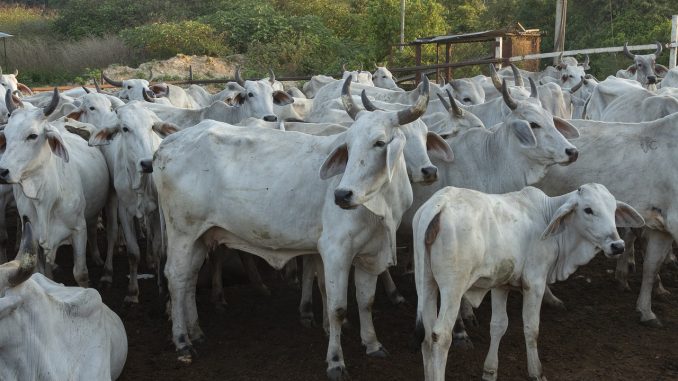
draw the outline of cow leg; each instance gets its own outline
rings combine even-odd
[[[433,326],[437,317],[438,291],[436,284],[432,277],[422,281],[421,285],[417,284],[418,304],[418,316],[415,331],[417,343],[421,341],[421,350],[424,364],[425,380],[431,380],[434,375],[432,345],[433,347],[432,336]]]
[[[659,274],[657,274],[656,277],[654,290],[654,294],[657,296],[666,296],[671,294],[671,292],[664,288],[661,278]]]
[[[6,196],[2,197],[0,195],[0,265],[8,261],[7,254],[8,237],[6,219],[6,206],[7,208]]]
[[[372,357],[383,358],[388,356],[388,352],[378,340],[373,323],[372,310],[378,277],[367,272],[356,266],[355,271],[354,278],[356,290],[356,297],[358,306],[360,322],[360,332],[362,343],[366,348],[367,355]],[[389,272],[386,271],[382,274]]]
[[[623,238],[625,243],[625,251],[617,260],[615,274],[615,278],[618,283],[618,289],[621,291],[630,291],[630,287],[628,283],[628,273],[632,265],[635,270],[635,250],[634,248],[637,237],[633,229],[627,228],[624,232]]]
[[[226,249],[223,245],[219,245],[213,250],[208,255],[211,273],[212,282],[211,297],[211,302],[214,303],[217,310],[225,310],[227,303],[225,300],[223,286],[223,277],[222,273],[223,269],[223,262],[226,254],[224,249]]]
[[[542,374],[542,367],[538,356],[537,341],[539,332],[540,316],[540,312],[544,291],[545,293],[545,285],[533,284],[530,289],[523,293],[523,307],[522,312],[524,333],[526,346],[528,368],[528,372],[531,381],[546,381]]]
[[[406,302],[405,298],[401,295],[396,286],[388,269],[379,275],[379,277],[385,289],[387,295],[392,304],[396,305],[400,305]]]
[[[495,381],[497,378],[498,364],[498,351],[500,342],[508,326],[508,319],[506,307],[509,290],[501,288],[496,288],[491,290],[492,308],[492,314],[490,326],[491,343],[484,363],[482,380],[487,381]]]
[[[302,290],[299,308],[300,316],[300,321],[303,326],[309,328],[313,327],[314,323],[314,317],[312,303],[312,295],[313,287],[316,271],[316,256],[307,255],[303,255],[302,284],[301,282]]]
[[[79,227],[74,234],[72,240],[74,263],[73,274],[76,281],[80,287],[89,287],[89,279],[86,261],[86,250],[88,238],[86,222],[83,226]],[[95,225],[94,224],[96,230],[96,223]],[[55,254],[56,250],[54,250]]]
[[[469,349],[473,349],[473,344],[468,335],[466,331],[465,324],[463,319],[461,316],[462,314],[460,310],[459,316],[458,315],[453,328],[453,336],[452,343],[455,348],[459,348],[464,350]],[[464,303],[463,298],[461,305],[463,306]]]
[[[329,323],[329,340],[326,360],[328,365],[327,372],[328,378],[332,381],[341,381],[348,380],[349,376],[345,366],[341,343],[341,334],[342,324],[347,314],[347,295],[348,281],[352,260],[353,259],[348,250],[341,250],[336,245],[328,245],[328,249],[324,254],[322,259],[323,263],[323,269],[325,276],[325,284],[327,295],[327,312]]]
[[[189,332],[192,324],[197,324],[197,320],[192,322],[193,312],[188,312],[191,308],[196,312],[195,301],[195,289],[200,267],[204,261],[206,253],[206,248],[187,237],[181,236],[177,232],[168,230],[167,261],[165,267],[165,275],[168,281],[168,288],[171,299],[172,339],[177,349],[179,361],[185,364],[190,364],[195,354]],[[192,303],[192,308],[188,305]]]
[[[283,275],[288,284],[294,287],[299,287],[298,268],[297,259],[296,257],[286,263],[284,267],[284,271]]]
[[[545,291],[543,295],[543,303],[555,309],[565,311],[566,309],[564,302],[555,296],[552,292],[549,286],[548,285],[545,287]]]
[[[119,208],[120,210],[119,217],[125,239],[128,254],[129,272],[128,292],[124,299],[124,303],[138,303],[138,297],[139,291],[137,274],[140,257],[140,250],[137,241],[133,216],[123,208]]]
[[[479,325],[474,312],[473,307],[469,301],[464,297],[462,298],[460,314],[463,320],[463,324],[467,324],[473,327],[478,327]]]
[[[202,241],[196,241],[193,249],[190,253],[195,257],[192,267],[193,275],[191,278],[192,282],[186,290],[187,296],[186,314],[188,331],[190,340],[196,344],[201,343],[205,340],[205,336],[199,325],[196,298],[196,288],[199,271],[203,264],[204,264],[207,253],[207,248]]]
[[[656,327],[661,326],[661,323],[651,309],[651,299],[654,280],[658,272],[660,264],[662,263],[666,255],[671,248],[673,239],[669,234],[650,229],[647,230],[647,246],[645,258],[643,265],[643,274],[640,292],[637,302],[636,308],[641,314],[641,324]]]
[[[452,341],[452,331],[460,309],[461,300],[463,295],[459,291],[462,287],[456,287],[453,289],[448,288],[441,285],[441,304],[439,314],[431,332],[432,350],[432,362],[433,376],[430,381],[445,381],[445,371],[448,354]]]
[[[87,222],[86,233],[87,239],[86,246],[89,250],[90,256],[96,266],[103,266],[104,262],[101,257],[97,241],[97,233],[98,217],[96,217],[91,220]]]
[[[239,254],[242,262],[247,274],[248,278],[250,282],[258,292],[260,294],[264,296],[270,296],[271,293],[267,286],[264,284],[259,272],[254,256],[246,253],[240,252]]]
[[[99,282],[105,287],[109,287],[112,283],[113,271],[113,257],[116,250],[118,239],[118,214],[117,210],[118,206],[117,195],[111,190],[106,206],[106,227],[107,249],[106,259],[104,265],[103,274]]]
[[[327,305],[327,293],[325,279],[324,268],[321,256],[313,256],[313,265],[315,268],[315,273],[317,276],[317,281],[318,287],[323,305],[323,328],[327,336],[329,336],[330,329],[329,328],[329,319]],[[347,318],[345,317],[342,325],[348,322]],[[314,284],[311,280],[311,286]]]

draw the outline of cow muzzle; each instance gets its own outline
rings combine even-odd
[[[423,177],[423,182],[426,186],[427,185],[434,183],[438,179],[437,174],[437,167],[433,166],[428,166],[430,167],[425,167],[421,169],[421,170]]]
[[[335,204],[344,209],[352,209],[356,207],[352,202],[354,198],[353,192],[349,190],[344,190],[338,189],[334,191],[335,200]]]
[[[569,164],[575,162],[578,158],[578,150],[575,148],[568,148],[564,150],[568,158],[568,160],[567,164]]]
[[[657,79],[656,76],[652,75],[648,76],[647,77],[648,84],[655,84],[657,83]]]
[[[277,116],[273,115],[267,115],[263,117],[263,121],[264,120],[268,122],[274,122],[278,120]]]
[[[10,182],[10,170],[5,168],[0,168],[0,184],[9,184]]]
[[[607,257],[614,258],[624,253],[625,249],[625,244],[623,240],[619,240],[611,243],[610,242],[609,248],[608,250],[604,250]]]
[[[140,166],[143,173],[151,173],[153,172],[152,159],[145,159],[140,161]]]

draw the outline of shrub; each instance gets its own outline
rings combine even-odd
[[[12,34],[18,37],[30,35],[43,34],[48,34],[50,23],[53,18],[52,14],[43,14],[42,10],[38,8],[32,8],[20,6],[0,5],[0,21],[1,31],[7,33]]]
[[[155,58],[166,58],[179,53],[201,55],[221,55],[226,54],[228,50],[223,44],[223,37],[216,34],[213,27],[196,21],[183,21],[176,23],[156,23],[121,31],[121,38],[130,46],[134,48],[142,49]]]

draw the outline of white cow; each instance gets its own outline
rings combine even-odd
[[[669,70],[664,77],[661,82],[661,88],[678,88],[678,67]]]
[[[130,79],[119,81],[112,80],[104,74],[102,76],[105,81],[113,86],[122,88],[115,95],[126,102],[134,100],[153,102],[158,102],[164,104],[172,105],[176,107],[192,109],[200,106],[181,87],[170,84],[162,83],[150,84],[149,80],[141,79]]]
[[[25,219],[20,250],[16,260],[0,266],[0,365],[0,379],[8,381],[31,380],[76,380],[80,381],[101,380],[115,380],[120,376],[126,360],[128,348],[125,328],[119,317],[105,305],[96,290],[77,287],[65,287],[46,278],[41,274],[33,274],[40,248],[31,228],[31,223]]]
[[[421,342],[426,381],[444,381],[448,352],[452,339],[452,328],[459,312],[462,296],[477,307],[490,289],[492,297],[492,317],[490,327],[490,346],[483,368],[483,380],[492,381],[497,379],[499,343],[508,326],[506,306],[509,291],[513,288],[521,289],[523,296],[522,314],[530,380],[545,381],[537,349],[541,303],[547,284],[565,280],[580,266],[588,263],[600,249],[609,257],[621,254],[624,250],[624,241],[620,239],[615,227],[638,227],[644,224],[643,218],[630,206],[619,201],[603,186],[598,184],[585,184],[577,190],[559,197],[549,197],[536,188],[528,187],[521,191],[500,195],[491,195],[468,189],[449,187],[438,192],[420,208],[414,218],[415,281],[418,295],[416,330],[418,341]],[[440,309],[438,309],[438,292],[440,292]]]
[[[332,77],[324,75],[315,75],[307,82],[303,85],[302,90],[308,99],[313,99],[321,88],[328,84],[338,81]]]
[[[356,117],[355,123],[344,133],[328,137],[313,136],[294,132],[237,127],[209,121],[179,132],[164,140],[153,160],[153,175],[158,191],[168,237],[166,273],[172,302],[173,340],[179,353],[179,361],[191,363],[194,353],[192,343],[204,337],[198,321],[195,293],[197,274],[209,247],[221,244],[261,256],[278,269],[296,255],[320,253],[323,261],[327,290],[327,308],[330,330],[327,358],[329,379],[342,381],[348,377],[340,344],[341,324],[346,314],[348,273],[353,262],[356,266],[355,277],[361,325],[361,338],[371,356],[384,356],[386,352],[376,336],[372,322],[371,309],[378,274],[395,261],[395,231],[402,213],[411,204],[412,196],[403,155],[405,139],[397,126],[410,123],[424,113],[428,97],[428,88],[419,88],[420,100],[413,107],[397,112],[363,112],[354,104],[350,96],[345,96],[348,112]],[[218,198],[208,196],[215,189],[229,189]],[[346,79],[344,94],[349,95],[351,81]]]
[[[637,81],[644,87],[656,84],[659,77],[663,77],[668,71],[668,68],[660,64],[656,64],[656,59],[662,54],[662,47],[661,43],[657,42],[657,48],[654,54],[640,55],[633,54],[628,50],[627,43],[624,44],[624,54],[635,63],[624,70],[619,70],[616,76],[622,78],[631,79]]]
[[[17,81],[18,73],[18,69],[15,69],[13,74],[2,74],[2,69],[0,66],[0,85],[4,86],[5,88],[9,89],[13,92],[18,91],[21,93],[26,93],[33,96],[33,91],[25,85]]]
[[[246,90],[236,82],[229,82],[225,85],[224,89],[215,94],[211,94],[201,86],[193,84],[186,91],[189,96],[191,96],[194,101],[199,107],[195,108],[206,107],[217,101],[221,101],[232,106],[236,104],[235,99],[240,93],[246,93]]]
[[[46,108],[10,109],[11,116],[5,129],[0,132],[0,145],[5,147],[0,163],[0,182],[13,185],[14,195],[20,215],[28,217],[34,224],[41,247],[45,250],[46,264],[44,270],[50,276],[57,250],[61,245],[69,243],[73,246],[74,264],[73,274],[78,284],[84,287],[88,286],[89,280],[85,255],[88,241],[95,262],[101,264],[96,237],[97,219],[107,200],[109,187],[108,167],[100,151],[90,147],[81,139],[69,133],[62,127],[47,123],[47,118],[54,110],[59,100],[58,91],[54,89],[52,103]]]
[[[384,66],[375,66],[375,71],[372,75],[372,80],[375,87],[383,88],[392,90],[397,91],[405,91],[397,85],[394,77],[392,73]]]

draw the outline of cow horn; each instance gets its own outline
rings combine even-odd
[[[430,86],[428,78],[424,75],[422,83],[418,87],[419,92],[419,96],[417,100],[414,105],[409,108],[404,110],[398,111],[397,115],[398,117],[398,122],[401,126],[415,121],[424,114],[427,108],[429,100],[430,92]]]
[[[347,71],[346,67],[346,63],[343,63],[342,66],[342,71],[345,71],[343,72]]]
[[[572,94],[573,94],[579,90],[581,88],[585,81],[585,79],[582,75],[580,78],[581,78],[580,82],[574,86],[570,88],[569,92]]]
[[[585,55],[585,60],[582,65],[582,66],[586,71],[589,67],[590,61],[590,58],[588,54]]]
[[[352,80],[351,76],[346,78],[342,87],[341,99],[345,109],[351,118],[355,120],[359,112],[362,111],[360,107],[354,103],[351,95],[350,88]]]
[[[456,102],[452,95],[450,91],[446,89],[447,94],[450,101],[450,105],[454,113],[457,117],[462,117],[463,115],[463,111]]]
[[[87,93],[85,94],[90,94],[90,90],[84,86],[82,86],[82,89]]]
[[[662,44],[660,42],[656,42],[657,48],[656,52],[654,53],[656,58],[657,58],[661,55],[663,48],[662,49]]]
[[[19,73],[18,71],[19,70],[15,68],[15,69],[14,73],[13,73],[15,77],[17,77]],[[658,42],[659,46],[660,51],[659,49],[660,54],[661,52],[661,46]]]
[[[242,79],[241,74],[241,68],[239,65],[236,69],[235,74],[235,79],[238,84],[243,87],[245,86],[245,81]]]
[[[371,112],[377,110],[381,110],[380,108],[376,107],[368,97],[367,97],[365,89],[363,89],[361,93],[361,100],[366,110]]]
[[[272,86],[275,82],[275,75],[272,69],[273,68],[269,68],[269,81],[271,84]]]
[[[513,100],[508,92],[508,90],[505,79],[503,80],[501,88],[502,95],[505,103],[511,110],[515,110],[518,106],[514,99]]]
[[[17,107],[14,103],[12,97],[12,93],[11,89],[7,89],[5,96],[5,101],[7,110],[10,115],[15,111]]]
[[[22,237],[19,252],[17,258],[21,257],[19,267],[15,273],[9,277],[9,283],[11,287],[15,287],[28,279],[33,274],[37,261],[39,246],[33,236],[32,227],[30,222],[27,217],[24,216],[24,224],[22,232]]]
[[[0,65],[0,75],[2,75],[2,68]]]
[[[102,77],[104,80],[105,81],[111,85],[117,87],[123,87],[123,85],[122,81],[115,81],[110,78],[103,73],[102,72]]]
[[[379,69],[379,67],[377,63],[375,61],[374,64],[375,69]]]
[[[531,77],[527,79],[530,81],[530,86],[531,92],[530,97],[534,98],[538,98],[539,95],[538,92],[537,86],[533,79]]]
[[[96,89],[97,93],[103,93],[103,92],[98,83],[96,79],[97,78],[92,78],[94,85]]]
[[[47,117],[52,114],[55,110],[58,104],[60,99],[58,89],[55,87],[53,91],[53,95],[51,101],[48,106],[43,109],[43,113],[45,117]]]
[[[150,97],[148,93],[150,93],[148,92],[154,93],[150,90],[143,89],[142,92],[144,100],[151,103],[154,103],[155,101],[154,97]]]
[[[631,53],[630,52],[627,45],[628,43],[629,42],[625,42],[623,49],[623,53],[629,58],[633,60],[635,59],[635,55]]]
[[[519,69],[515,66],[516,65],[512,63],[510,64],[513,74],[514,78],[514,82],[516,86],[525,87],[524,81],[521,75]]]
[[[451,108],[451,106],[449,102],[439,93],[436,94],[441,102],[445,109],[449,111]]]
[[[498,91],[501,91],[502,83],[502,82],[493,64],[490,64],[490,74],[493,84]]]
[[[154,74],[152,69],[153,68],[149,66],[149,77],[148,82],[151,83],[154,79]]]

